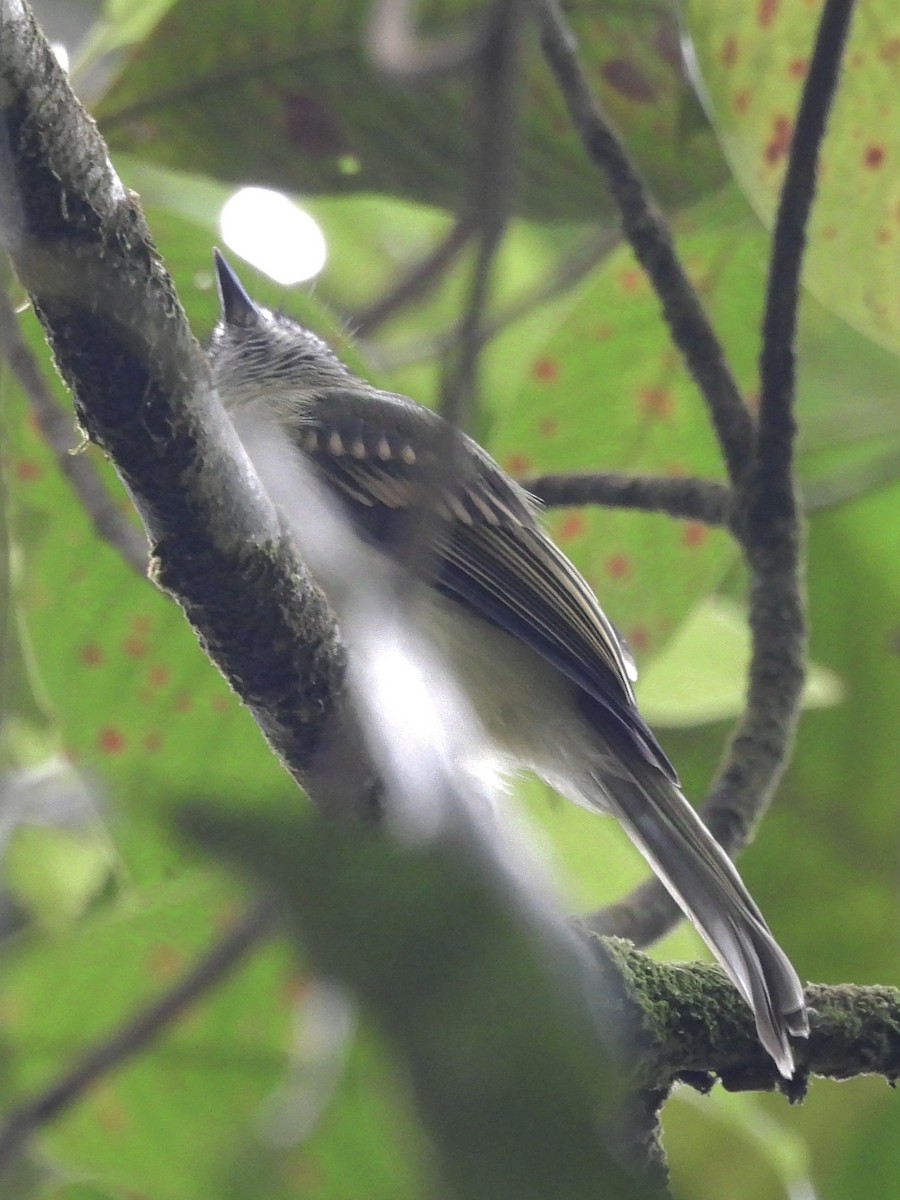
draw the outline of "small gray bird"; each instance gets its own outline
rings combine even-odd
[[[349,370],[321,340],[289,317],[255,304],[218,250],[214,253],[222,313],[210,340],[209,357],[217,391],[274,503],[297,505],[285,477],[310,475],[339,508],[364,553],[400,560],[409,547],[410,514],[435,479],[425,627],[456,674],[489,738],[505,760],[531,769],[565,797],[592,810],[614,815],[697,929],[754,1013],[759,1038],[783,1076],[790,1078],[795,1070],[789,1038],[809,1033],[803,993],[797,976],[732,864],[680,791],[677,775],[635,705],[631,656],[583,578],[542,529],[534,502],[474,441],[461,434],[450,437],[442,419],[409,398],[372,387]],[[322,577],[320,581],[340,619],[340,608]],[[452,471],[444,465],[452,449]]]

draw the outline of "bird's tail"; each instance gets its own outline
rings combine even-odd
[[[760,1040],[784,1078],[792,1078],[795,1068],[788,1035],[807,1036],[808,1023],[801,983],[794,968],[774,938],[732,863],[678,788],[650,765],[628,780],[617,780],[607,791],[610,808],[711,949],[753,1011]]]

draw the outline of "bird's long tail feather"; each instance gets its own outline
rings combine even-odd
[[[659,772],[649,767],[632,780],[616,780],[610,799],[612,809],[627,832],[689,918],[752,1009],[760,1040],[784,1078],[792,1078],[795,1066],[788,1035],[807,1036],[808,1024],[802,988],[796,971],[771,934],[762,915],[730,860],[680,791]]]

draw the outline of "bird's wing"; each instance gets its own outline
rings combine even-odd
[[[447,427],[432,414],[404,397],[389,397],[373,389],[362,403],[335,391],[324,394],[291,433],[319,476],[341,500],[359,534],[389,552],[400,554],[408,541],[408,514],[416,505],[429,500],[437,507],[431,566],[437,589],[533,648],[581,689],[586,713],[614,730],[675,782],[676,773],[637,710],[629,677],[634,671],[629,651],[581,575],[538,525],[531,500],[476,443],[460,434],[447,437]],[[455,437],[465,438],[458,470],[442,470],[441,461],[453,453]]]

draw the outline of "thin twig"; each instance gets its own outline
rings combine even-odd
[[[364,308],[347,316],[347,323],[357,339],[371,337],[375,331],[399,310],[428,293],[436,284],[443,273],[457,257],[472,235],[474,223],[470,216],[461,216],[435,246],[403,272],[401,276],[382,294]]]
[[[548,507],[577,506],[590,504],[660,513],[679,519],[695,520],[714,526],[727,525],[733,493],[727,485],[716,481],[690,477],[669,477],[653,475],[638,475],[620,472],[587,472],[546,475],[518,480],[523,487]]]
[[[276,906],[271,899],[259,901],[218,940],[211,948],[174,986],[88,1050],[70,1070],[56,1079],[43,1091],[23,1102],[7,1116],[0,1130],[0,1175],[6,1170],[31,1136],[82,1097],[94,1084],[143,1050],[190,1005],[215,986],[275,930]]]
[[[59,470],[68,481],[100,537],[118,551],[126,563],[142,576],[146,576],[149,559],[147,539],[116,505],[93,463],[84,453],[75,453],[80,447],[71,412],[67,413],[56,403],[35,356],[25,340],[15,313],[6,294],[0,294],[0,352],[6,359],[30,404],[36,421],[47,443],[54,452]]]
[[[620,244],[621,235],[618,229],[603,229],[589,235],[572,251],[564,255],[549,274],[521,296],[484,319],[481,327],[480,348],[517,320],[528,315],[570,288],[599,264]],[[389,370],[433,359],[439,355],[448,353],[459,341],[459,325],[432,338],[403,348],[386,351],[374,348],[370,353],[383,369]]]
[[[541,31],[543,49],[563,95],[574,126],[591,161],[604,172],[611,193],[620,210],[624,231],[640,263],[645,269],[658,296],[673,339],[706,402],[732,482],[741,478],[751,458],[754,425],[709,319],[676,254],[666,222],[648,192],[625,147],[593,95],[577,53],[575,39],[554,0],[533,0]]]
[[[838,71],[854,0],[826,0],[799,108],[773,236],[761,355],[761,394],[758,431],[751,466],[738,488],[732,523],[750,568],[750,624],[753,644],[747,706],[702,811],[706,824],[732,856],[746,845],[778,782],[788,757],[799,710],[805,664],[805,620],[801,573],[801,524],[793,480],[794,416],[793,350],[805,229],[815,192],[815,167],[838,77]],[[622,901],[590,916],[587,923],[597,932],[616,932],[644,946],[667,932],[680,918],[676,908],[657,881],[649,879]]]
[[[477,145],[473,161],[471,209],[475,214],[479,240],[468,293],[458,332],[458,352],[442,380],[440,410],[446,421],[459,427],[467,416],[476,391],[477,364],[483,337],[482,328],[489,295],[491,269],[511,211],[514,188],[514,160],[518,128],[517,109],[519,83],[518,74],[520,6],[517,0],[495,0],[475,81],[475,99],[477,114]]]

